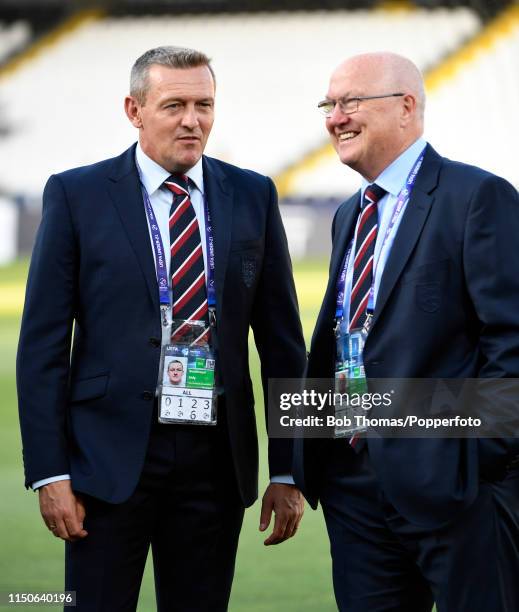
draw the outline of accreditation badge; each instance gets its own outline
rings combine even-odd
[[[211,328],[203,321],[172,320],[170,342],[162,346],[161,367],[161,378],[158,391],[159,407],[159,423],[171,424],[215,425],[217,421],[216,407],[217,403],[217,395],[215,385],[215,355],[210,343]]]
[[[366,413],[362,405],[362,395],[367,392],[367,384],[363,360],[363,352],[366,335],[365,330],[361,329],[348,330],[347,321],[341,319],[337,324],[335,332],[336,344],[334,400],[334,437],[348,437],[366,431],[366,427],[362,423]]]

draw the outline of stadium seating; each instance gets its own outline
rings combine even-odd
[[[31,38],[31,26],[25,21],[19,20],[9,24],[0,21],[0,64],[14,53],[25,47]]]
[[[61,39],[15,73],[3,79],[0,100],[14,133],[0,142],[3,187],[13,193],[38,195],[49,174],[117,154],[135,140],[137,135],[123,114],[122,101],[128,89],[128,77],[132,61],[146,49],[162,44],[184,45],[202,49],[213,58],[217,79],[217,119],[207,152],[240,165],[275,175],[327,141],[322,118],[316,111],[316,103],[325,93],[330,72],[339,61],[351,54],[374,49],[390,49],[410,56],[422,69],[433,65],[480,29],[480,20],[470,9],[449,9],[392,11],[384,10],[181,16],[157,16],[142,18],[109,18],[87,23]],[[308,174],[309,181],[297,185],[296,192],[309,194],[346,193],[350,186],[344,180],[344,170],[334,161],[330,178],[327,170]]]
[[[425,136],[438,151],[448,157],[483,167],[507,179],[519,188],[519,167],[516,160],[515,145],[519,140],[519,123],[516,118],[519,99],[519,8],[509,10],[509,18],[499,22],[498,26],[471,45],[468,53],[460,53],[459,59],[440,70],[440,78],[430,84],[426,109]],[[321,151],[316,162],[306,168],[304,163],[291,180],[289,192],[294,196],[326,195],[335,196],[353,192],[359,185],[358,175],[339,163],[331,147]]]

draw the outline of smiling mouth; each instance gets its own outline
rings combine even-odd
[[[338,138],[339,142],[342,142],[350,140],[358,136],[360,132],[356,132],[350,131],[349,132],[345,132],[338,135]]]

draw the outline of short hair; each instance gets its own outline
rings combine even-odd
[[[149,87],[148,79],[150,66],[156,64],[172,68],[188,69],[206,65],[211,74],[214,82],[215,77],[210,58],[202,52],[188,48],[172,46],[162,46],[148,50],[136,60],[132,68],[130,78],[130,95],[136,99],[143,106],[146,101],[146,97]]]
[[[169,371],[172,365],[173,364],[177,363],[181,365],[183,370],[184,368],[184,366],[182,362],[178,360],[171,360],[168,365],[168,366],[167,370]]]

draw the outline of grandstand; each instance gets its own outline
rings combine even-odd
[[[25,21],[17,21],[13,23],[0,22],[0,62],[3,62],[17,52],[24,48],[30,41],[32,33],[29,23]]]
[[[519,138],[519,123],[515,118],[515,110],[519,105],[519,5],[510,7],[449,56],[435,63],[429,63],[426,73],[427,102],[425,120],[425,136],[443,155],[480,166],[506,178],[519,188],[519,170],[511,147]],[[354,172],[337,164],[336,156],[330,145],[323,145],[302,160],[281,178],[283,191],[299,197],[317,194],[335,196],[342,190],[354,191],[359,182]]]
[[[507,143],[519,137],[519,123],[510,121],[519,99],[519,6],[496,2],[385,2],[325,3],[357,7],[350,9],[317,10],[311,2],[289,2],[282,5],[285,10],[258,11],[269,3],[252,3],[256,10],[238,11],[248,4],[217,3],[189,2],[190,14],[182,10],[183,3],[99,2],[103,10],[56,14],[45,36],[28,16],[26,22],[20,10],[0,27],[0,58],[11,58],[0,69],[0,127],[1,191],[13,199],[38,206],[45,181],[49,174],[118,154],[137,138],[123,112],[122,101],[128,89],[128,75],[133,60],[146,49],[161,44],[176,44],[199,48],[211,55],[218,80],[216,122],[206,153],[273,176],[284,202],[300,205],[284,212],[294,255],[321,250],[334,206],[357,188],[358,176],[338,162],[327,141],[323,120],[314,107],[325,91],[330,71],[346,56],[368,50],[387,49],[409,56],[427,74],[428,102],[425,134],[443,155],[485,166],[519,185],[519,171]],[[31,235],[19,238],[23,248],[31,243]]]

